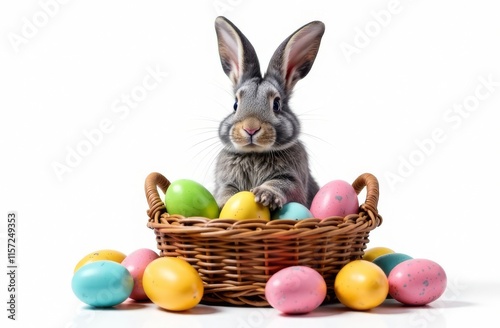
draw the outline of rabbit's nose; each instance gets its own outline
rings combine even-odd
[[[261,129],[259,128],[244,128],[245,132],[246,131],[248,135],[252,136]]]
[[[244,119],[241,125],[242,129],[251,137],[255,135],[261,128],[261,123],[257,118],[253,117],[249,117],[245,119]]]

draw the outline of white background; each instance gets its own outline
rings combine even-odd
[[[158,171],[171,180],[188,177],[212,189],[213,161],[219,148],[216,137],[218,122],[232,110],[231,84],[221,69],[213,25],[216,15],[225,14],[245,33],[256,49],[264,69],[277,45],[297,28],[314,19],[325,22],[326,30],[316,62],[308,76],[297,84],[292,106],[303,122],[303,141],[309,150],[312,171],[321,186],[332,179],[354,180],[362,172],[372,172],[380,181],[379,210],[385,222],[371,234],[370,246],[386,246],[411,256],[433,259],[444,267],[452,285],[463,291],[473,289],[474,282],[498,282],[496,259],[499,224],[498,199],[500,73],[499,12],[493,1],[317,1],[252,1],[248,0],[168,1],[41,1],[3,2],[0,6],[0,131],[1,163],[0,178],[1,252],[6,263],[6,212],[18,211],[18,320],[16,327],[84,327],[83,323],[74,320],[82,306],[70,290],[73,267],[83,255],[98,249],[111,248],[127,253],[142,247],[155,248],[154,233],[146,227],[147,204],[142,187],[149,172]],[[144,94],[143,82],[153,69],[162,73]],[[0,299],[7,299],[6,274],[1,274]],[[128,95],[136,102],[128,105],[122,100]],[[95,134],[102,124],[107,124],[100,137]],[[93,145],[86,135],[94,133]],[[481,81],[490,80],[489,90]],[[2,323],[7,320],[2,306]]]

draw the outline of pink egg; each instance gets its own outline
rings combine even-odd
[[[321,187],[313,199],[310,210],[314,217],[322,219],[332,216],[339,216],[343,217],[350,214],[354,214],[358,213],[359,205],[358,197],[352,185],[345,181],[341,180],[334,180]]]
[[[322,304],[326,296],[327,288],[325,280],[318,272],[311,268],[304,266],[292,266],[283,269],[275,273],[268,281],[265,288],[265,295],[267,300],[272,307],[285,314],[297,314],[308,313],[312,311]]]
[[[447,283],[447,277],[445,272],[441,266],[435,262],[427,259],[409,259],[395,266],[390,273],[388,277],[389,287],[389,293],[393,298],[402,303],[408,305],[424,305],[432,302],[439,298],[445,291]]]
[[[143,288],[142,280],[144,271],[148,264],[160,256],[151,249],[143,248],[134,251],[127,256],[126,255],[125,259],[120,263],[127,268],[131,275],[134,281],[134,286],[132,291],[129,297],[138,301],[149,300]]]

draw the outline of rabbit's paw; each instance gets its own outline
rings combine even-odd
[[[250,190],[255,196],[255,201],[263,205],[268,207],[272,211],[276,209],[282,208],[286,201],[285,197],[280,192],[275,190],[272,188],[261,185]]]

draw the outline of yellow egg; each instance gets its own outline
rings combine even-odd
[[[389,284],[386,275],[382,269],[375,264],[371,262],[363,260],[356,260],[347,264],[341,268],[336,277],[334,283],[334,291],[339,301],[344,305],[352,309],[359,310],[368,310],[379,306],[387,297],[389,289]]]
[[[372,262],[373,260],[382,255],[395,253],[393,252],[395,251],[391,249],[386,247],[374,247],[365,251],[364,255],[362,259],[368,261]]]
[[[81,267],[86,264],[91,263],[96,261],[107,260],[115,262],[120,263],[125,259],[126,255],[123,253],[115,250],[109,249],[103,249],[90,253],[81,259],[74,268],[74,273]]]
[[[165,257],[161,257],[150,262],[145,269],[142,281],[144,290],[149,299],[158,306],[167,310],[174,311],[184,311],[193,308],[201,301],[204,291],[204,287],[202,279],[197,271],[185,260],[181,258]]]
[[[233,195],[226,203],[223,207],[218,218],[227,219],[243,220],[250,219],[263,219],[269,221],[271,217],[269,208],[255,201],[255,196],[252,192],[248,191],[242,191]]]

